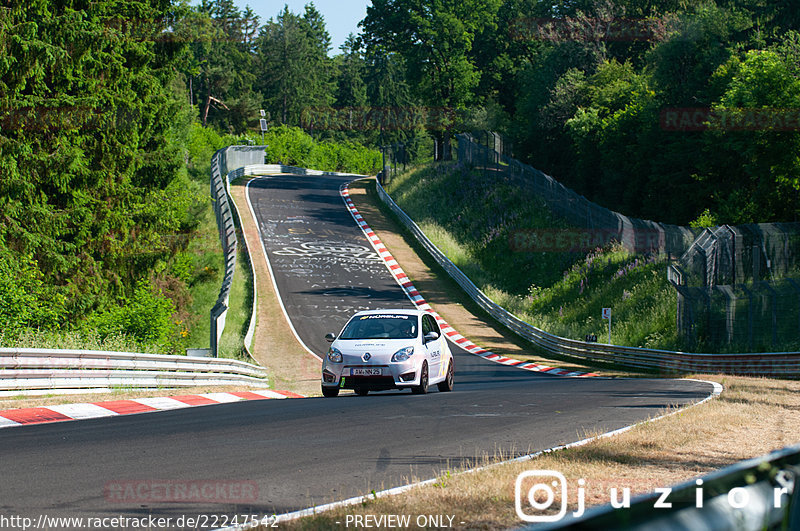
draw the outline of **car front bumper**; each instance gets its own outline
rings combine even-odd
[[[326,387],[338,387],[342,389],[362,389],[375,390],[404,389],[419,385],[420,375],[420,367],[412,360],[396,363],[371,364],[335,363],[326,360],[323,365],[322,376],[322,385]],[[381,375],[358,375],[359,369],[377,369],[381,369]]]

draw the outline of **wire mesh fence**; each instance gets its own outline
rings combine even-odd
[[[383,170],[379,176],[383,185],[389,182],[397,175],[403,173],[415,166],[431,163],[437,160],[437,144],[432,137],[425,135],[416,135],[403,142],[381,147],[383,159]]]
[[[586,238],[605,242],[615,240],[631,252],[658,254],[668,261],[667,278],[677,292],[676,320],[679,334],[686,347],[714,352],[800,350],[800,223],[779,223],[724,226],[704,229],[672,225],[629,217],[594,203],[540,171],[511,157],[512,148],[499,134],[490,132],[458,134],[457,160],[489,179],[503,176],[528,189],[545,202],[552,212],[583,232]],[[383,150],[386,158],[384,179],[388,180],[412,167],[406,146],[391,146]],[[433,152],[428,157],[417,161],[428,162],[433,161]]]
[[[699,343],[727,350],[797,350],[800,346],[800,247],[800,223],[772,223],[714,227],[705,230],[678,262],[669,266],[668,277],[678,292],[677,316],[679,329],[690,344]]]
[[[510,175],[522,186],[533,189],[534,194],[545,202],[552,212],[568,221],[573,226],[589,230],[588,234],[602,234],[619,242],[632,252],[641,253],[662,253],[673,258],[681,257],[694,240],[698,230],[629,217],[593,203],[546,174],[505,154],[509,147],[496,132],[482,134],[458,134],[458,160],[485,173],[487,177],[501,174]]]

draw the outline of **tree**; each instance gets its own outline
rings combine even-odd
[[[266,106],[280,123],[299,125],[303,111],[306,107],[326,107],[334,102],[334,84],[330,59],[326,56],[330,48],[330,38],[324,27],[324,19],[312,4],[308,5],[302,17],[291,12],[287,5],[275,19],[271,19],[261,29],[257,42],[259,86],[265,96]]]
[[[367,9],[367,16],[362,22],[368,49],[375,48],[398,53],[402,56],[407,66],[406,76],[415,92],[424,104],[462,109],[473,101],[474,91],[480,81],[480,73],[476,67],[473,52],[474,37],[485,28],[496,24],[496,16],[502,0],[376,0]],[[436,132],[437,141],[441,148],[438,152],[446,156],[448,152],[446,141],[449,135]]]
[[[343,53],[336,57],[337,75],[336,106],[363,107],[367,102],[367,88],[364,79],[364,75],[366,68],[366,63],[359,39],[352,32],[340,48]]]
[[[241,13],[232,0],[203,0],[195,12],[180,21],[179,30],[184,39],[192,43],[193,62],[187,73],[199,82],[191,89],[201,95],[200,119],[204,126],[211,123],[218,127],[242,133],[256,117],[261,103],[261,96],[254,89],[255,78],[252,49],[254,33],[259,21],[249,6]]]
[[[711,121],[709,130],[704,136],[705,157],[702,165],[703,173],[701,179],[713,188],[717,204],[716,209],[721,220],[728,223],[741,223],[796,220],[800,211],[800,161],[796,155],[800,150],[800,137],[797,133],[797,110],[800,106],[800,83],[797,59],[800,48],[800,35],[792,32],[788,36],[786,45],[763,51],[752,50],[747,53],[743,61],[732,61],[719,73],[730,80],[724,94],[713,106],[716,117]],[[791,56],[796,61],[786,61]]]
[[[172,6],[169,0],[119,2],[103,0],[88,3],[75,1],[17,0],[6,2],[0,22],[0,243],[36,271],[25,278],[40,279],[65,299],[64,315],[76,317],[104,304],[172,251],[163,241],[181,226],[188,200],[180,171],[183,156],[181,140],[186,125],[185,100],[175,89],[175,70],[184,45],[168,38]]]

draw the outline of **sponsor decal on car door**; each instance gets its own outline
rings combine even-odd
[[[425,345],[427,351],[429,363],[429,379],[439,378],[442,374],[442,358],[443,354],[441,333],[435,321],[432,316],[427,314],[423,316],[423,337],[430,332],[435,332],[440,335],[439,339],[427,342]]]

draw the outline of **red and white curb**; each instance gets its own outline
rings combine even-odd
[[[5,428],[26,425],[116,416],[143,413],[250,400],[284,399],[291,398],[305,398],[301,395],[286,391],[256,390],[252,391],[208,393],[204,394],[163,397],[136,398],[90,403],[79,403],[16,409],[0,411],[0,428]]]
[[[512,366],[525,370],[553,375],[575,377],[591,377],[598,376],[597,374],[566,370],[541,364],[533,363],[506,357],[493,353],[476,345],[455,330],[427,303],[380,239],[365,221],[354,204],[350,196],[348,187],[350,183],[346,183],[340,187],[340,194],[346,206],[356,222],[381,258],[396,281],[401,287],[412,302],[420,309],[431,313],[438,322],[443,333],[453,342],[470,353],[491,361],[505,365]]]

